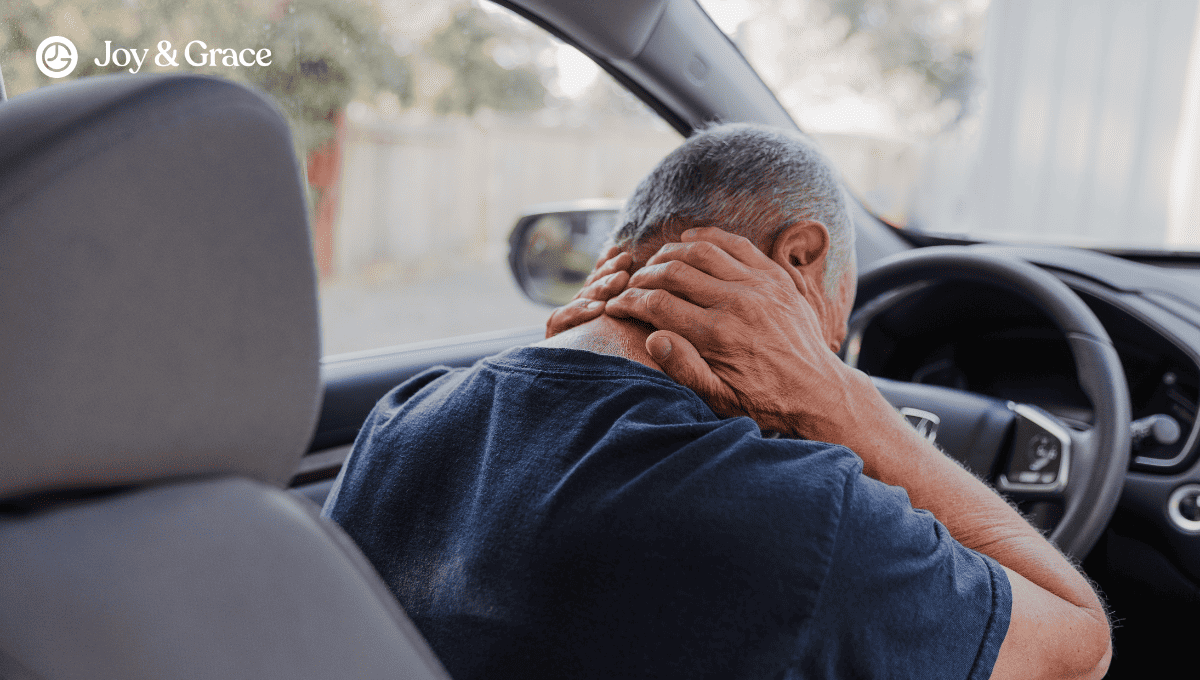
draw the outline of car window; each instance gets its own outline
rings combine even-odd
[[[136,74],[189,71],[230,78],[262,89],[278,103],[289,120],[308,185],[314,255],[319,272],[323,346],[326,355],[543,323],[549,310],[524,298],[507,266],[508,233],[522,213],[537,204],[585,199],[621,199],[681,137],[578,51],[502,7],[483,2],[426,0],[202,0],[187,2],[112,0],[91,4],[62,0],[15,0],[6,4],[4,30],[0,35],[0,61],[9,96],[85,76],[126,72]],[[45,42],[55,36],[66,38],[70,46]]]

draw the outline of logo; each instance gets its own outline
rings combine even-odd
[[[57,79],[69,75],[74,69],[78,61],[78,52],[71,40],[60,36],[52,36],[43,40],[37,49],[35,57],[39,70],[48,77]]]
[[[902,416],[915,428],[919,435],[925,438],[931,443],[935,442],[940,419],[937,415],[924,410],[908,407],[898,409]]]

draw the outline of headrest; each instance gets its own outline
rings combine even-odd
[[[213,77],[157,76],[105,76],[41,88],[0,104],[0,499],[62,490],[129,485],[184,476],[234,474],[278,484],[289,478],[311,435],[320,399],[318,314],[304,194],[287,125],[271,102],[245,88]]]

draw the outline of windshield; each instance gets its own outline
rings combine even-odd
[[[1039,2],[1009,0],[703,0],[699,2],[736,44],[800,126],[816,138],[843,173],[848,186],[876,215],[904,229],[982,240],[1051,243],[1134,250],[1200,250],[1200,62],[1196,3]]]

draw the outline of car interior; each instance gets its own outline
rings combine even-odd
[[[433,365],[460,366],[543,337],[543,327],[526,327],[322,358],[315,269],[302,176],[286,122],[271,101],[243,86],[197,74],[92,77],[36,90],[0,103],[0,461],[0,677],[21,679],[96,678],[448,678],[433,653],[355,545],[319,511],[371,407],[386,391]],[[1153,677],[1186,665],[1200,622],[1200,425],[1200,256],[1126,255],[1059,246],[982,244],[897,230],[853,201],[860,289],[843,359],[871,375],[894,406],[939,415],[945,450],[1002,490],[1096,582],[1111,608],[1116,642],[1110,677]],[[712,121],[762,123],[796,130],[796,124],[734,45],[693,0],[598,3],[581,0],[503,0],[498,3],[586,54],[683,136]]]

